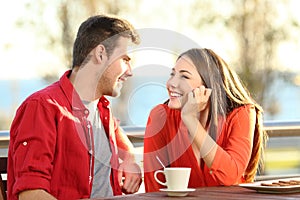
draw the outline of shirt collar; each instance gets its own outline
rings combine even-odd
[[[61,87],[69,102],[72,108],[72,110],[78,111],[80,110],[82,111],[86,109],[86,108],[83,104],[79,96],[79,95],[75,89],[73,85],[69,79],[68,77],[69,77],[72,71],[71,70],[67,70],[62,76],[59,81],[60,87]]]
[[[102,96],[99,100],[98,105],[100,104],[101,106],[105,107],[109,107],[110,102],[109,101],[106,97]]]
[[[73,85],[70,81],[68,77],[70,76],[71,72],[71,70],[67,70],[62,76],[59,81],[59,83],[70,104],[71,105],[73,110],[82,110],[82,111],[86,110],[86,108],[83,103]],[[103,96],[99,99],[98,106],[107,107],[105,108],[109,107],[110,102],[109,101],[106,97]]]

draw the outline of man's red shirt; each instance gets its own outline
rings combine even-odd
[[[89,151],[93,150],[92,131],[87,120],[89,112],[83,104],[68,77],[71,71],[67,71],[59,81],[35,93],[26,99],[18,109],[10,130],[10,140],[8,158],[8,199],[18,199],[18,193],[25,190],[38,189],[42,189],[59,199],[70,199],[89,198],[91,193],[93,178],[93,172],[94,158]],[[98,107],[105,130],[109,139],[112,152],[111,164],[112,170],[110,181],[113,189],[114,195],[122,194],[121,189],[117,180],[117,170],[119,165],[117,144],[124,150],[128,150],[124,141],[119,141],[117,134],[121,134],[113,120],[109,108],[109,102],[104,96],[99,100]]]

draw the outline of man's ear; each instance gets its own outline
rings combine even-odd
[[[102,62],[104,57],[106,54],[105,48],[104,45],[100,44],[96,46],[94,53],[97,61],[100,63]]]

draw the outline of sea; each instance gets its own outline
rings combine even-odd
[[[154,106],[168,99],[168,95],[166,91],[165,84],[166,77],[154,76],[156,77],[139,76],[139,78],[133,79],[123,86],[122,95],[118,98],[109,98],[112,104],[114,114],[120,121],[121,126],[138,127],[145,127],[149,113]],[[31,79],[29,80],[0,80],[0,89],[1,93],[0,104],[0,120],[6,117],[8,121],[12,120],[16,110],[21,103],[32,93],[43,88],[49,84],[42,79]],[[299,173],[299,169],[298,165],[293,167],[280,169],[276,168],[279,162],[282,163],[299,163],[299,145],[297,141],[299,141],[299,137],[294,138],[283,138],[288,140],[286,142],[281,138],[272,138],[269,142],[268,152],[266,152],[266,167],[265,174],[287,174]],[[274,84],[273,91],[274,96],[278,101],[277,107],[278,113],[275,115],[271,115],[266,112],[264,116],[264,121],[300,121],[300,87],[287,84],[287,83],[281,81]],[[142,145],[135,145],[137,150],[136,157],[137,161],[142,165]],[[276,148],[272,150],[271,146],[275,142],[279,143],[280,149]],[[0,155],[7,155],[7,149],[0,149]],[[292,141],[298,144],[291,149]],[[288,151],[282,149],[286,143]],[[1,130],[9,130],[8,126],[3,129]],[[286,155],[290,155],[287,159]]]
[[[122,93],[127,94],[116,98],[108,98],[111,100],[114,114],[120,121],[123,126],[145,126],[147,121],[150,110],[157,104],[162,103],[168,99],[168,95],[165,86],[165,77],[161,77],[159,76],[155,78],[152,77],[148,78],[145,76],[134,80],[123,86]],[[13,117],[17,108],[25,98],[34,92],[43,88],[49,84],[42,79],[35,78],[37,79],[23,80],[0,80],[0,89],[1,93],[0,104],[0,117]],[[274,116],[265,111],[264,118],[265,121],[300,121],[300,87],[286,83],[286,82],[281,81],[274,84],[273,91],[274,98],[277,100],[276,109],[278,111]]]

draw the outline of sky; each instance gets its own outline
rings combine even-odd
[[[0,32],[0,58],[1,62],[0,71],[0,79],[29,79],[39,77],[41,73],[45,71],[50,69],[60,71],[62,62],[61,64],[59,57],[52,53],[41,47],[39,42],[41,42],[35,33],[34,30],[17,28],[15,24],[18,19],[20,19],[30,12],[24,10],[24,5],[31,0],[11,0],[2,5],[0,9],[0,16],[2,20],[0,22],[0,26],[3,28]],[[53,3],[56,1],[48,1]]]
[[[47,51],[46,49],[40,46],[41,44],[33,30],[16,28],[15,23],[17,19],[24,16],[24,14],[28,14],[28,11],[24,10],[24,4],[30,0],[9,0],[11,1],[6,1],[5,6],[1,6],[0,13],[1,20],[0,24],[2,28],[0,32],[0,56],[1,62],[0,71],[1,69],[0,79],[29,79],[38,77],[47,70],[59,71],[66,70],[62,66],[63,64],[55,53]],[[162,17],[159,15],[153,15],[152,11],[161,7],[159,3],[161,1],[142,1],[141,12],[145,15],[150,15],[152,19],[147,23],[149,27],[165,28],[159,26],[158,20],[169,20],[168,22],[162,24],[168,24],[168,28],[175,29],[193,39],[198,40],[197,35],[188,27],[176,27],[173,15],[176,17],[176,20],[185,20],[184,15],[184,8],[185,4],[180,5],[183,7],[182,13],[172,13],[172,9],[167,9],[163,16],[170,16],[168,17]],[[282,43],[278,51],[278,56],[280,64],[291,70],[299,70],[299,62],[298,58],[300,54],[300,43]],[[220,38],[215,37],[209,32],[201,42],[204,46],[209,45],[216,49],[225,59],[230,59],[230,55],[222,50],[222,46],[230,46],[230,41]],[[283,19],[285,12],[290,12],[298,18],[300,23],[300,15],[297,9],[299,6],[299,1],[295,0],[291,1],[290,11],[282,10]],[[51,9],[50,5],[48,11],[49,19],[53,18],[55,6]],[[47,1],[52,4],[55,5],[59,0],[54,1]],[[136,24],[137,27],[146,28],[141,24]],[[220,46],[220,40],[224,43]],[[181,14],[181,17],[176,16]],[[173,2],[169,0],[166,2]]]

